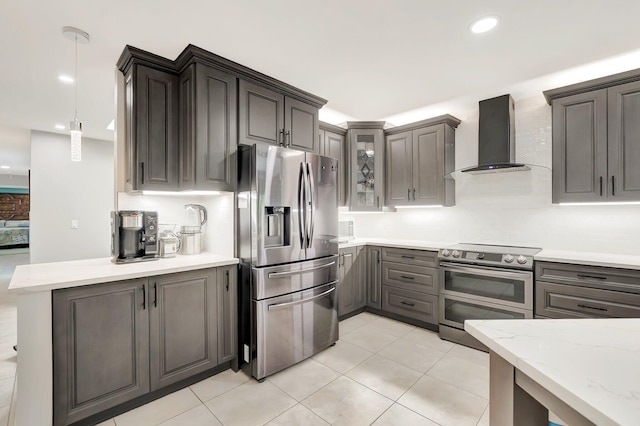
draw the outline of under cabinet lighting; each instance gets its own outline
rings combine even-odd
[[[1,164],[0,169],[8,169],[11,167],[7,165],[2,165]]]
[[[115,129],[115,119],[113,119],[108,125],[106,128],[108,130],[114,131]]]
[[[205,195],[221,195],[221,191],[163,191],[150,191],[146,190],[141,192],[144,195],[157,195],[180,196],[184,196]]]
[[[395,208],[400,209],[412,209],[431,208],[441,208],[445,206],[441,205],[422,205],[420,206],[412,205],[410,206],[395,206]]]
[[[67,128],[64,125],[60,124],[56,124],[55,127],[58,130],[64,130]]]
[[[591,202],[579,203],[575,202],[577,203],[559,203],[560,206],[601,206],[622,205],[640,205],[640,202]]]

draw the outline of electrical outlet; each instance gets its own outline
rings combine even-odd
[[[72,219],[70,223],[71,230],[72,229],[78,229],[79,225],[78,224],[78,220],[76,219]]]

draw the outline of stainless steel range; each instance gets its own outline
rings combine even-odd
[[[439,275],[440,294],[439,327],[441,338],[487,351],[486,347],[464,331],[464,321],[470,319],[504,319],[533,318],[533,277],[534,255],[542,249],[537,248],[472,244],[459,244],[439,250],[438,258],[440,262]]]

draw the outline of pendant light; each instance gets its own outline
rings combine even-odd
[[[75,72],[74,76],[75,84],[75,111],[74,120],[70,122],[69,128],[71,137],[71,161],[81,161],[81,146],[82,124],[78,119],[77,114],[77,90],[78,86],[77,73],[77,66],[78,62],[77,57],[77,43],[88,44],[90,39],[89,34],[77,28],[69,26],[65,26],[63,29],[63,35],[68,39],[75,42]]]

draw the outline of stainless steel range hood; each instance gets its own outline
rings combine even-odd
[[[515,136],[514,113],[514,102],[510,94],[484,100],[479,102],[479,137],[478,166],[463,169],[462,172],[473,174],[491,173],[513,171],[531,170],[527,165],[515,162]]]

